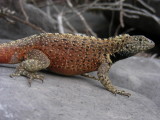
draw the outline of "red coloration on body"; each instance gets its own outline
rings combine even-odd
[[[14,54],[14,49],[7,47],[0,46],[0,63],[9,63],[11,59],[13,54]]]
[[[110,58],[107,58],[107,55],[111,55],[117,52],[121,52],[122,50],[125,54],[128,53],[133,53],[139,51],[140,51],[151,48],[154,46],[153,42],[152,42],[143,36],[131,36],[127,34],[117,36],[113,38],[106,39],[102,39],[93,37],[77,35],[68,34],[48,33],[43,33],[39,35],[33,35],[29,37],[23,38],[9,43],[5,43],[0,45],[0,63],[11,63],[9,64],[19,63],[25,60],[27,57],[26,58],[27,53],[35,49],[40,51],[43,52],[50,61],[48,69],[56,73],[66,75],[77,75],[94,71],[97,71],[99,67],[102,63],[111,63],[111,62]]]
[[[100,64],[100,52],[98,47],[96,47],[97,44],[90,45],[91,41],[93,44],[95,38],[91,39],[91,37],[75,35],[67,34],[61,35],[63,34],[53,34],[49,33],[45,34],[35,35],[18,40],[11,42],[6,44],[6,43],[0,45],[0,55],[1,53],[0,59],[0,63],[11,63],[9,64],[19,63],[23,61],[26,57],[25,54],[34,49],[37,49],[43,52],[49,58],[50,62],[48,69],[56,73],[66,75],[73,75],[82,74],[87,72],[96,71],[98,68]],[[101,44],[101,40],[99,40],[99,44]]]

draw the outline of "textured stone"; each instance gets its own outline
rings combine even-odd
[[[12,66],[8,65],[1,65],[0,73],[1,77],[0,78],[0,116],[1,120],[33,120],[74,120],[78,119],[93,120],[98,120],[96,119],[105,120],[107,119],[112,120],[127,120],[125,119],[134,120],[158,120],[160,119],[159,115],[159,111],[157,107],[154,102],[144,96],[129,90],[128,91],[133,94],[130,98],[118,95],[116,96],[105,90],[101,84],[97,81],[79,76],[75,76],[71,77],[61,76],[51,73],[42,73],[46,76],[43,84],[37,80],[33,81],[32,85],[30,88],[27,81],[25,77],[17,77],[13,79],[7,76],[15,70]]]
[[[113,65],[110,71],[110,77],[113,83],[114,84],[118,86],[126,88],[132,90],[145,96],[154,101],[159,108],[160,109],[160,70],[160,60],[156,59],[152,59],[140,57],[132,57],[118,62]]]

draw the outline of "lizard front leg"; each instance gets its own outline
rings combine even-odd
[[[97,75],[99,79],[99,80],[106,89],[116,95],[117,94],[124,95],[129,97],[131,94],[126,92],[122,90],[118,90],[114,85],[112,85],[111,81],[108,76],[108,73],[111,66],[112,62],[110,59],[109,55],[106,56],[108,57],[104,60],[103,58],[103,61],[101,65],[99,66],[98,70]]]
[[[25,55],[25,60],[21,63],[19,65],[16,69],[15,73],[14,73],[10,75],[11,77],[16,76],[25,76],[29,78],[28,81],[28,82],[31,87],[31,83],[33,79],[38,79],[43,81],[44,76],[36,73],[36,72],[40,70],[45,69],[50,65],[50,61],[48,57],[41,51],[39,50],[34,49],[30,51]]]

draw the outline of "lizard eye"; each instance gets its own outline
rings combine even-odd
[[[127,50],[129,47],[129,45],[126,45]]]

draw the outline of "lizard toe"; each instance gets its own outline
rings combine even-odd
[[[123,90],[116,90],[116,94],[123,95],[129,97],[131,96],[131,94],[126,92]]]
[[[22,70],[17,69],[16,72],[11,74],[10,77],[13,77],[11,78],[18,76],[24,76],[28,78],[28,82],[30,87],[31,85],[31,84],[34,79],[41,80],[43,84],[44,80],[44,75],[39,74],[35,72],[31,72],[24,70],[26,69],[20,69]]]
[[[20,75],[19,73],[14,73],[10,74],[11,79],[12,78],[17,76],[21,76]]]
[[[119,90],[115,87],[114,86],[110,86],[108,90],[109,91],[113,93],[115,95],[119,94],[120,95],[127,96],[127,97],[131,96],[131,94],[126,92],[123,90]]]
[[[29,71],[27,75],[24,75],[29,78],[28,81],[30,87],[32,82],[32,81],[36,79],[39,80],[41,80],[43,84],[44,80],[44,75],[43,75],[36,73],[31,73]]]

